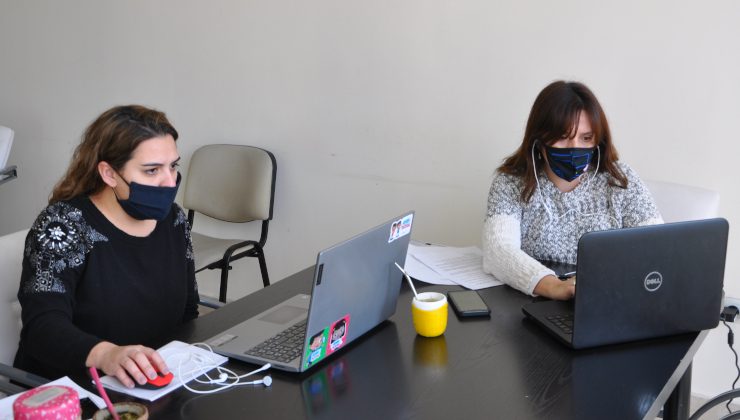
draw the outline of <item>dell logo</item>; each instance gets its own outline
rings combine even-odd
[[[662,276],[659,272],[653,271],[646,276],[644,280],[644,286],[647,291],[652,292],[656,291],[661,286],[663,281]]]

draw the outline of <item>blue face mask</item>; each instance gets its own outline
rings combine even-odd
[[[154,219],[160,221],[165,219],[171,210],[172,205],[178,190],[181,179],[180,172],[177,176],[176,186],[172,187],[149,186],[140,184],[133,182],[129,183],[124,180],[129,187],[129,198],[125,200],[118,199],[119,203],[125,212],[132,217],[138,220]]]
[[[545,150],[548,163],[552,171],[559,177],[569,182],[574,180],[584,173],[591,161],[596,150],[596,147],[590,148],[556,148],[545,146]]]

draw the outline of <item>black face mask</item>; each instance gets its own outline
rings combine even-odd
[[[545,146],[545,150],[548,163],[552,171],[559,177],[569,182],[574,180],[584,173],[591,161],[596,150],[596,147],[590,148],[554,148],[549,146]]]
[[[179,187],[181,179],[180,173],[178,171],[176,186],[172,187],[149,186],[140,184],[134,182],[128,183],[121,177],[129,187],[129,198],[125,200],[118,199],[118,202],[126,213],[135,219],[139,220],[154,219],[159,221],[164,220],[170,211]]]

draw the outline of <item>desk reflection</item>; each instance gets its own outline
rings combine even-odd
[[[406,381],[397,329],[394,323],[386,321],[368,335],[354,343],[336,358],[328,360],[325,365],[319,365],[316,371],[301,382],[301,391],[307,418],[320,419],[347,418],[352,416],[372,414],[375,418],[394,417],[401,411],[406,399]],[[379,400],[385,401],[381,406],[370,402]]]
[[[524,328],[542,336],[536,352],[527,352],[523,347],[519,353],[522,375],[530,371],[532,364],[554,367],[539,369],[541,375],[527,377],[527,388],[537,390],[531,397],[534,403],[533,415],[538,417],[578,419],[584,418],[617,419],[632,417],[638,418],[644,416],[654,403],[662,386],[677,368],[685,353],[685,343],[694,339],[694,335],[681,335],[659,339],[612,345],[582,350],[571,350],[562,345],[538,326],[526,319],[521,323]],[[603,398],[610,395],[618,395],[618,398]],[[633,384],[626,388],[626,383]]]
[[[594,418],[599,415],[603,418],[616,418],[612,416],[603,417],[603,413],[617,413],[629,403],[629,411],[644,416],[654,403],[662,386],[677,368],[685,354],[685,341],[693,341],[695,335],[681,335],[662,339],[616,345],[590,350],[582,351],[572,360],[572,381],[575,415],[579,418]],[[602,399],[602,395],[613,395],[615,389],[619,389],[620,398]],[[626,388],[623,383],[632,383],[632,387]]]
[[[417,334],[414,339],[413,348],[413,357],[414,365],[426,368],[437,368],[444,369],[448,364],[448,353],[446,339],[444,335],[436,337],[424,337]]]

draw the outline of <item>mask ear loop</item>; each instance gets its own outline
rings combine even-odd
[[[597,165],[595,171],[589,176],[584,184],[584,188],[586,188],[591,181],[591,179],[595,177],[598,173],[599,168],[600,164],[600,148],[597,144]]]

